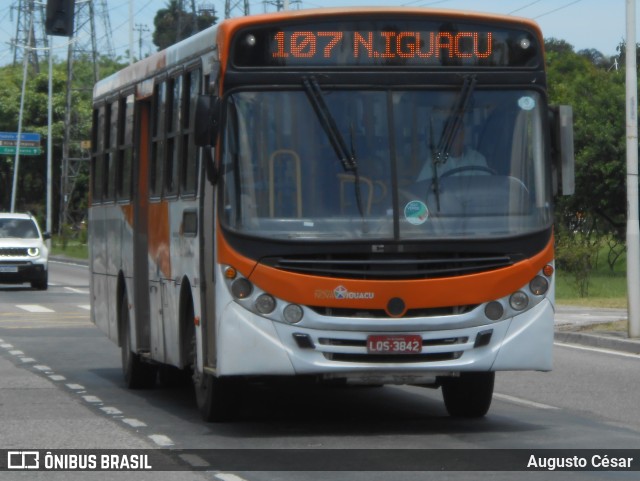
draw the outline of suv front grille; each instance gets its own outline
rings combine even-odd
[[[26,248],[0,248],[0,258],[3,257],[24,257],[28,256],[28,249]]]

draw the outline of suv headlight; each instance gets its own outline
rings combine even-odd
[[[30,257],[36,257],[40,255],[40,249],[37,247],[30,247],[27,252]]]

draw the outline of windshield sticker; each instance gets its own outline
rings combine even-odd
[[[527,96],[523,96],[518,100],[518,104],[521,109],[527,111],[528,111],[532,110],[535,106],[535,100],[531,97]]]
[[[427,207],[425,203],[419,200],[415,200],[410,202],[405,206],[404,211],[405,218],[411,225],[419,225],[424,224],[427,220],[429,216],[429,212]]]

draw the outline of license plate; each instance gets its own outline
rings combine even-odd
[[[396,354],[421,353],[422,349],[422,338],[418,335],[373,335],[367,337],[367,349],[368,353],[383,354]]]
[[[17,273],[18,271],[18,267],[16,266],[0,266],[0,273]]]

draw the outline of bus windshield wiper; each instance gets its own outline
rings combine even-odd
[[[351,173],[354,177],[355,194],[358,210],[362,219],[365,219],[362,203],[359,174],[357,161],[353,144],[353,137],[351,140],[351,148],[349,149],[343,136],[338,128],[334,118],[331,113],[324,99],[322,91],[315,77],[311,76],[303,78],[303,85],[306,93],[319,121],[329,140],[333,149],[342,165],[345,172]]]
[[[475,87],[476,83],[476,75],[465,75],[464,81],[453,108],[451,114],[448,118],[436,148],[433,144],[431,144],[433,179],[433,186],[436,198],[437,210],[440,211],[438,166],[446,163],[448,159],[453,142],[462,126],[465,112]],[[431,139],[433,142],[433,128],[431,123]]]

